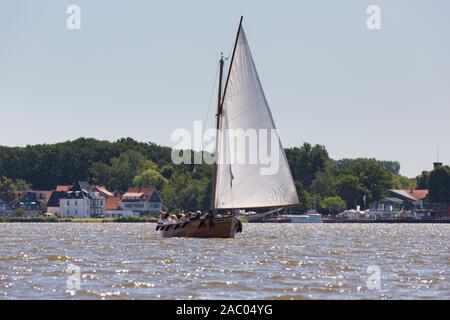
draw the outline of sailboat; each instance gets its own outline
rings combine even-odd
[[[256,209],[271,209],[297,206],[299,202],[298,197],[286,156],[276,129],[270,109],[260,82],[242,24],[243,17],[241,17],[237,33],[227,77],[224,88],[222,88],[224,63],[225,59],[221,57],[219,63],[220,71],[219,75],[218,100],[216,119],[216,144],[212,194],[212,208],[206,218],[200,219],[194,219],[176,224],[159,226],[161,237],[232,238],[242,230],[242,225],[234,214],[235,210]],[[230,154],[247,157],[251,154],[259,153],[261,148],[267,149],[267,145],[262,145],[259,140],[255,147],[249,147],[244,144],[237,146],[231,142],[227,132],[231,130],[241,130],[245,131],[250,130],[268,130],[275,133],[275,140],[272,139],[271,147],[277,158],[278,170],[271,174],[262,174],[265,165],[260,162],[243,161],[239,162],[225,161],[230,158]]]

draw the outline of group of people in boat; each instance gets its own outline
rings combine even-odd
[[[179,212],[176,214],[172,213],[172,214],[166,212],[162,212],[158,221],[158,224],[165,225],[171,224],[175,224],[191,220],[201,219],[205,219],[213,216],[212,212],[213,211],[203,212],[199,210],[195,212],[190,212],[184,213],[183,211]],[[215,217],[220,217],[220,215],[216,214]]]
[[[208,221],[210,226],[212,226],[214,217],[222,217],[218,214],[213,214],[212,209],[206,212],[198,211],[194,212],[190,212],[184,213],[186,212],[181,211],[176,214],[171,214],[166,212],[162,212],[157,224],[157,230],[161,229],[162,230],[168,230],[172,225],[176,229],[179,227],[184,228],[191,221],[196,220],[200,220],[200,224],[199,227],[203,226],[206,221]]]
[[[160,230],[167,231],[172,228],[175,230],[179,228],[183,229],[192,221],[199,221],[196,228],[200,229],[207,226],[214,227],[215,223],[214,219],[224,217],[220,214],[215,213],[211,210],[210,210],[206,212],[199,211],[193,212],[186,212],[181,211],[176,214],[172,214],[165,212],[162,213],[157,223],[156,230]],[[237,219],[236,233],[242,232],[242,223]]]

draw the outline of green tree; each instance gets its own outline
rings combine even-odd
[[[10,202],[17,198],[18,194],[18,191],[16,186],[13,180],[5,177],[0,177],[0,197],[5,200],[5,201]]]
[[[429,197],[432,202],[450,204],[450,166],[441,166],[434,169],[431,173],[429,177]]]
[[[110,190],[125,190],[133,184],[133,179],[144,170],[157,168],[156,164],[146,158],[140,153],[136,151],[126,151],[118,157],[111,159],[111,165],[101,162],[97,162],[92,165],[91,172],[93,182],[107,186]]]
[[[27,181],[20,179],[16,179],[14,183],[18,191],[24,191],[32,189],[31,185],[26,182]]]
[[[345,159],[336,160],[332,161],[335,167],[340,171],[344,170],[354,165],[355,165],[355,163],[367,160],[371,160],[376,162],[379,165],[385,170],[393,174],[398,175],[400,171],[400,163],[397,161],[380,161],[372,158],[372,159],[359,158],[353,159],[343,158]]]
[[[373,159],[359,159],[346,169],[342,170],[341,174],[356,177],[357,179],[357,184],[354,180],[352,185],[356,187],[365,193],[367,197],[367,202],[378,200],[386,196],[389,190],[393,185],[393,174],[389,172]],[[355,198],[350,202],[359,204],[362,203]],[[349,208],[351,204],[347,202],[348,198],[342,197],[346,201]],[[344,187],[341,180],[340,188]],[[362,199],[362,194],[357,195]]]
[[[326,197],[331,195],[334,193],[334,189],[336,181],[336,177],[335,176],[331,171],[332,170],[328,168],[324,171],[320,171],[316,173],[315,178],[312,182],[310,189],[312,193],[321,196]]]
[[[25,181],[21,179],[18,179],[14,181],[12,179],[5,177],[0,177],[0,197],[5,200],[5,201],[10,202],[14,200],[18,197],[19,193],[19,191],[23,191],[30,190],[31,186]]]
[[[344,200],[348,208],[356,208],[356,206],[362,204],[364,195],[368,196],[370,195],[370,191],[364,187],[364,185],[360,183],[359,178],[355,176],[351,175],[343,175],[338,177],[336,185],[336,191],[339,197]]]
[[[306,211],[310,209],[314,208],[314,199],[313,197],[303,185],[298,181],[296,181],[295,184],[299,200],[300,206],[300,210],[302,211]]]
[[[164,187],[161,193],[165,208],[166,209],[171,211],[180,209],[189,210],[201,210],[208,209],[203,206],[206,203],[205,198],[210,196],[207,191],[208,189],[208,179],[197,180],[192,178],[189,173],[185,172],[186,173],[174,173],[170,180]]]
[[[318,145],[312,146],[305,142],[301,148],[291,148],[285,150],[287,159],[289,163],[294,181],[299,181],[305,188],[309,188],[312,182],[315,178],[317,172],[324,171],[329,161],[330,161],[328,153],[324,146]]]
[[[346,208],[346,203],[343,199],[338,196],[334,196],[332,197],[328,197],[322,200],[320,204],[320,208],[321,212],[326,213],[337,214],[345,210]]]
[[[168,180],[161,175],[158,171],[152,168],[148,168],[143,171],[133,179],[133,185],[136,187],[155,187],[159,190],[163,189]]]
[[[417,185],[416,179],[412,179],[399,175],[394,175],[393,174],[392,179],[393,177],[392,188],[397,189],[416,189]]]
[[[94,163],[103,163],[110,167],[112,158],[117,158],[125,152],[132,151],[139,153],[159,166],[171,163],[171,149],[151,143],[138,142],[130,138],[123,138],[115,142],[101,141],[94,139],[82,138],[50,145],[46,144],[21,147],[10,147],[0,146],[0,175],[14,179],[22,179],[28,182],[36,189],[52,189],[58,184],[70,184],[76,181],[92,179],[91,168]]]
[[[422,173],[416,177],[416,184],[418,189],[429,189],[429,186],[430,172],[426,171],[422,171]]]

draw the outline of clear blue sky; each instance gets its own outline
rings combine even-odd
[[[441,161],[450,164],[450,0],[392,1],[211,1],[121,1],[103,0],[41,1],[1,0],[0,8],[0,145],[19,146],[30,144],[59,142],[84,136],[110,140],[128,136],[141,141],[150,141],[171,146],[170,135],[175,128],[193,128],[193,120],[204,120],[207,111],[219,54],[222,49],[226,54],[231,50],[239,17],[243,14],[246,32],[268,100],[285,147],[298,146],[306,142],[324,144],[333,158],[354,157],[375,157],[379,159],[401,161],[403,175],[414,176],[424,169],[431,169],[439,143]],[[82,28],[79,32],[66,30],[66,9],[69,4],[78,4],[82,11]],[[382,12],[382,31],[369,31],[366,27],[366,7],[371,4],[380,5]]]

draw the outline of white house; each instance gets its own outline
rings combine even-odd
[[[106,200],[106,204],[105,217],[110,218],[132,217],[136,217],[140,216],[140,212],[129,210],[123,210],[120,205],[122,200],[118,197],[112,196],[114,197],[108,197]]]
[[[122,210],[138,212],[142,215],[151,215],[155,216],[160,214],[162,210],[162,201],[156,189],[154,188],[129,188],[127,192],[123,195],[122,200],[120,205]]]
[[[53,191],[48,201],[47,206],[46,212],[48,213],[52,213],[56,215],[60,215],[60,199],[65,197],[66,193],[65,191]]]
[[[78,182],[67,191],[64,196],[59,199],[59,213],[61,217],[84,218],[101,216],[105,214],[105,198],[97,189],[86,182]]]

